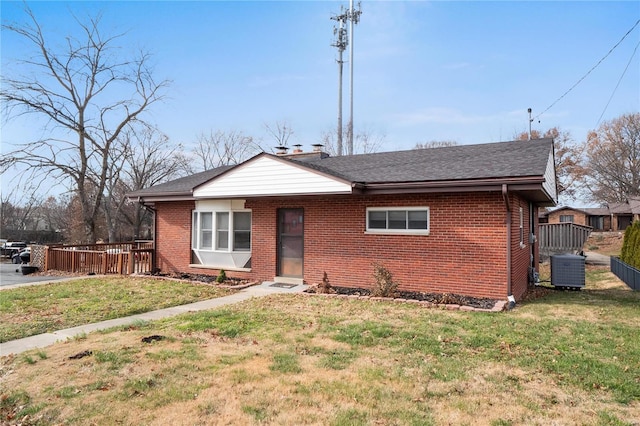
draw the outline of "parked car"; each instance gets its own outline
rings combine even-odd
[[[26,242],[8,241],[3,246],[1,249],[2,255],[6,257],[12,259],[13,255],[17,253],[22,249],[26,248],[27,246]]]
[[[30,247],[26,247],[21,249],[17,252],[12,255],[12,263],[16,264],[25,263],[29,263],[30,261]]]

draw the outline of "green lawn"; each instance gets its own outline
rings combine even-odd
[[[33,335],[67,328],[151,311],[231,294],[230,291],[203,284],[146,278],[117,277],[88,278],[0,291],[0,343]]]
[[[607,271],[589,267],[585,291],[551,291],[545,296],[502,313],[451,311],[391,302],[328,298],[305,295],[274,295],[220,308],[102,332],[14,357],[3,357],[0,371],[1,416],[12,424],[220,424],[427,425],[431,424],[506,425],[545,424],[632,425],[640,418],[640,293],[629,291]],[[145,344],[140,339],[154,334],[164,338]],[[69,356],[89,350],[90,356],[70,361]]]

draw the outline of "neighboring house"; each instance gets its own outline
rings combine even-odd
[[[131,193],[129,197],[155,210],[155,235],[157,266],[166,273],[184,272],[215,275],[222,267],[230,277],[315,284],[327,273],[332,285],[351,287],[370,287],[373,283],[373,263],[379,262],[389,269],[402,290],[459,294],[505,300],[509,295],[519,299],[526,291],[531,268],[537,268],[538,252],[536,240],[539,206],[554,206],[557,200],[552,139],[542,139],[334,157],[319,152],[285,155],[260,154],[234,167],[223,167]]]
[[[608,206],[595,208],[578,208],[566,206],[550,211],[542,213],[540,217],[540,223],[558,223],[569,222],[592,227],[594,231],[623,231],[631,224],[633,220],[640,220],[640,198],[630,198],[628,203],[612,203]]]

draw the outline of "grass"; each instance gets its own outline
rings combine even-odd
[[[411,425],[466,424],[497,425],[552,424],[633,425],[640,416],[640,339],[636,338],[640,315],[640,293],[631,292],[605,269],[588,268],[586,291],[550,291],[544,297],[519,304],[515,310],[496,314],[428,309],[409,304],[290,295],[258,298],[212,311],[187,314],[131,328],[113,329],[17,356],[0,359],[0,417],[8,424],[292,424],[359,425],[382,424]],[[71,361],[69,355],[92,349],[93,356]],[[167,337],[149,344],[141,342],[142,337],[155,334]]]
[[[127,316],[231,294],[231,291],[208,285],[144,278],[118,277],[99,278],[90,278],[5,290],[0,291],[0,342],[7,341],[90,323]]]

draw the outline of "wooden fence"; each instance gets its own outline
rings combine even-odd
[[[570,223],[559,223],[555,224],[539,224],[539,247],[541,255],[545,255],[565,253],[576,253],[581,251],[592,230],[592,227]]]
[[[116,274],[151,273],[154,268],[154,246],[152,241],[137,241],[125,243],[117,243],[47,246],[45,254],[44,270],[55,270],[64,272],[90,274]]]

